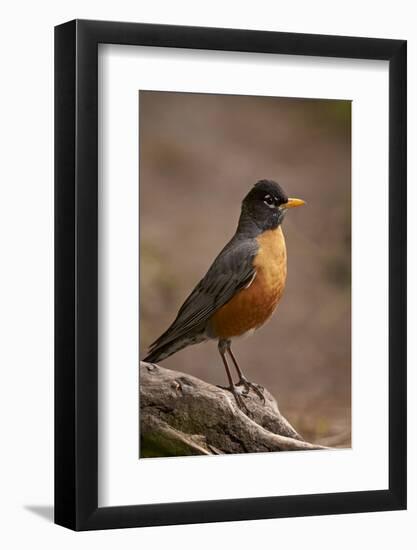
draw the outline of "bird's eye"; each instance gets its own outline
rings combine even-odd
[[[267,206],[271,208],[275,207],[275,203],[274,199],[271,195],[267,194],[264,198],[264,202]]]

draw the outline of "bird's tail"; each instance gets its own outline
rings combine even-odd
[[[204,341],[207,339],[203,333],[200,333],[192,336],[182,337],[164,343],[158,344],[158,340],[151,346],[148,355],[143,360],[144,362],[155,363],[163,360],[188,346],[196,344]]]
[[[165,359],[171,355],[184,348],[189,344],[186,340],[182,339],[180,340],[175,340],[164,345],[156,345],[155,347],[151,348],[147,356],[142,360],[145,362],[152,363],[156,363],[161,361]]]

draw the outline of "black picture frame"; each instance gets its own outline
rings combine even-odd
[[[396,40],[210,28],[205,28],[97,21],[74,20],[55,27],[55,523],[76,530],[85,530],[332,514],[406,509],[406,40]],[[389,488],[385,490],[254,498],[112,507],[98,507],[98,352],[97,348],[98,320],[98,43],[167,47],[381,60],[389,60]]]

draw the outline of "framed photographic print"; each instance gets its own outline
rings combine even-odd
[[[77,20],[55,28],[55,290],[55,522],[75,530],[84,530],[392,510],[406,508],[406,41],[395,40]]]

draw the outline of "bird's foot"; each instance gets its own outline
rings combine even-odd
[[[248,417],[252,417],[252,414],[246,405],[241,393],[234,385],[228,388],[232,393],[238,406],[242,412],[244,412]]]
[[[231,386],[223,386],[220,385],[216,386],[224,390],[229,391],[232,393],[239,408],[243,412],[249,417],[252,417],[252,414],[246,405],[242,396],[242,393],[235,385]],[[244,393],[246,397],[246,392],[244,392]]]
[[[249,381],[243,376],[242,376],[237,384],[237,386],[243,386],[245,389],[244,393],[247,395],[249,392],[251,388],[261,400],[264,405],[266,401],[264,395],[264,388],[261,386],[257,384],[253,383]]]

